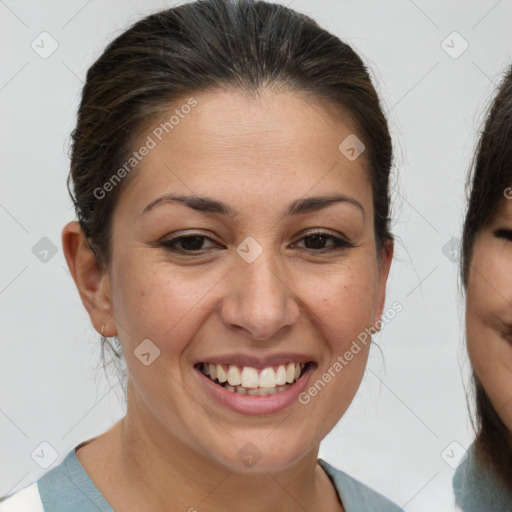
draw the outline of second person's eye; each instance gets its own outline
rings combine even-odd
[[[506,229],[498,229],[494,231],[494,235],[498,238],[507,239],[505,240],[512,241],[512,230]]]

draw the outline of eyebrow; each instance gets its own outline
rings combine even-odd
[[[142,211],[139,215],[139,217],[150,211],[159,205],[177,202],[185,205],[190,208],[201,212],[222,215],[227,217],[234,218],[237,214],[230,206],[217,200],[208,197],[193,195],[186,195],[166,194],[150,202]],[[338,194],[307,197],[296,200],[290,203],[286,211],[285,216],[295,216],[317,211],[337,203],[345,203],[354,206],[361,211],[364,219],[365,211],[361,203],[352,197],[337,193]]]

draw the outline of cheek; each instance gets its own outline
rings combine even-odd
[[[468,296],[471,300],[471,305],[477,313],[487,311],[499,316],[503,320],[512,322],[512,244],[488,237],[480,242],[475,248],[473,257],[471,261],[468,279]]]
[[[510,335],[512,323],[512,265],[504,255],[502,248],[493,247],[491,240],[486,250],[482,246],[475,254],[471,264],[466,295],[466,336],[468,352],[472,366],[497,409],[501,408],[511,398],[509,391],[512,385],[512,340]]]
[[[468,333],[468,345],[474,345],[478,343],[478,334],[486,330],[502,333],[506,331],[508,326],[512,326],[512,254],[505,253],[500,244],[493,244],[491,240],[487,248],[480,247],[476,250],[470,266],[466,296],[466,325]]]
[[[149,338],[166,352],[179,353],[186,349],[188,342],[193,339],[207,322],[214,323],[215,312],[223,299],[241,288],[223,266],[177,267],[166,262],[140,258],[120,258],[115,270],[114,313],[123,342],[133,349],[143,340]],[[371,255],[362,252],[337,265],[289,266],[282,280],[284,284],[268,292],[286,294],[297,303],[301,311],[300,325],[310,324],[310,330],[330,345],[334,357],[344,353],[347,347],[367,328],[373,326],[377,287],[376,264]]]
[[[314,274],[301,278],[300,282],[304,297],[308,298],[307,303],[313,314],[311,318],[318,319],[318,326],[324,337],[330,344],[335,356],[342,354],[353,341],[357,339],[359,335],[374,324],[375,318],[377,287],[376,270],[372,266],[372,261],[359,261],[355,260],[335,270],[331,271],[329,276],[321,276]]]
[[[496,292],[492,287],[490,279],[492,275],[491,269],[481,267],[478,271],[473,267],[468,283],[466,295],[466,337],[468,352],[472,365],[477,373],[488,372],[489,368],[496,364],[496,334],[495,316],[499,303]]]
[[[218,279],[218,275],[197,275],[193,278],[187,273],[164,262],[150,261],[145,263],[126,260],[119,263],[115,280],[117,284],[114,293],[114,313],[125,343],[133,346],[148,338],[154,341],[160,347],[172,347],[172,351],[181,349],[180,340],[187,340],[186,330],[191,318],[197,315],[203,307],[202,302],[211,290],[214,283]]]

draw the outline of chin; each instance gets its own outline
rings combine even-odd
[[[308,450],[304,451],[304,444],[298,441],[293,445],[276,435],[273,440],[267,439],[275,434],[264,432],[260,439],[254,438],[252,440],[235,440],[234,438],[225,444],[222,451],[213,451],[211,446],[207,447],[208,455],[215,463],[225,467],[229,471],[237,473],[249,473],[276,472],[286,470],[295,464],[308,453]],[[231,446],[234,448],[227,450]]]

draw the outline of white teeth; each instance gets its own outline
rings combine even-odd
[[[244,367],[241,374],[241,385],[246,388],[258,388],[259,384],[259,378],[257,370],[253,368],[248,367]]]
[[[292,362],[287,365],[287,369],[286,378],[287,383],[291,383],[294,381],[295,377],[295,366]]]
[[[233,365],[230,365],[227,374],[227,379],[230,385],[233,386],[240,385],[241,383],[241,378],[240,373],[237,367]]]
[[[276,375],[273,368],[269,367],[268,368],[264,368],[261,372],[259,376],[259,388],[275,388],[276,384],[277,384],[276,379]],[[298,367],[300,373],[300,365],[296,366]]]
[[[278,385],[282,385],[286,384],[287,380],[287,374],[286,369],[284,365],[280,365],[277,370],[276,375],[276,384]]]
[[[274,388],[261,388],[251,389],[247,390],[247,395],[252,396],[264,396],[273,395],[279,393],[283,391],[289,387],[289,383],[287,385]],[[240,388],[237,388],[237,392],[238,390]]]
[[[217,377],[220,383],[223,383],[227,381],[227,374],[222,365],[218,364],[216,365],[217,373]]]
[[[290,384],[294,383],[300,376],[305,366],[305,363],[293,363],[293,362],[273,367],[269,366],[260,370],[252,367],[242,367],[241,369],[235,365],[227,365],[228,369],[226,373],[226,366],[219,364],[203,364],[202,369],[203,373],[215,381],[217,379],[219,383],[224,384],[226,389],[238,392],[241,387],[244,391],[239,394],[246,394],[254,396],[263,396],[274,393],[267,393],[267,391],[273,391],[280,392]],[[258,394],[250,393],[254,390],[258,390]],[[260,394],[263,389],[264,393]]]
[[[276,391],[273,389],[256,388],[258,389],[249,389],[247,392],[249,396],[266,396]]]

